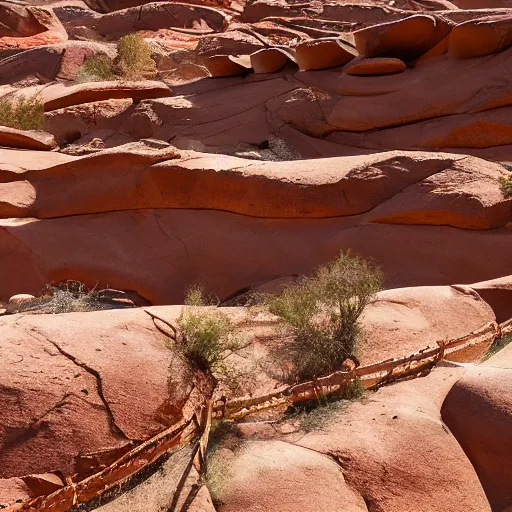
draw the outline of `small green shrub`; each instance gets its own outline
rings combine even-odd
[[[33,130],[42,129],[44,122],[44,104],[38,95],[28,98],[16,99],[12,100],[6,99],[0,99],[0,125],[23,130]]]
[[[512,196],[512,175],[508,176],[502,176],[499,178],[500,188],[505,198]]]
[[[115,75],[113,69],[113,60],[105,54],[98,54],[86,59],[79,72],[77,79],[78,82],[84,82],[107,81],[115,79]]]
[[[235,325],[227,316],[211,308],[201,308],[201,310],[192,309],[183,312],[177,320],[184,337],[183,353],[196,367],[205,372],[221,371],[223,367],[224,352],[236,350],[240,344],[235,332]]]
[[[115,63],[117,73],[125,79],[130,80],[140,80],[154,77],[156,74],[156,63],[151,57],[151,49],[142,36],[136,34],[130,34],[120,39],[117,43],[117,48],[118,54]]]
[[[301,380],[310,379],[337,370],[346,358],[354,355],[362,333],[358,320],[364,309],[370,302],[381,287],[382,273],[378,267],[347,252],[341,254],[335,261],[318,269],[312,277],[302,277],[295,283],[286,287],[279,296],[266,296],[265,301],[269,311],[283,320],[294,341],[279,346],[280,355],[293,363],[297,377]]]

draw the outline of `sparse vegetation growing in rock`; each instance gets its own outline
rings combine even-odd
[[[291,343],[286,343],[279,348],[281,356],[293,363],[295,376],[302,380],[308,379],[337,370],[346,358],[354,355],[362,333],[358,320],[364,309],[372,300],[381,287],[383,275],[380,269],[368,261],[347,253],[343,253],[331,263],[319,268],[312,277],[302,277],[295,283],[286,287],[279,296],[266,296],[266,304],[270,311],[282,319],[293,339]]]
[[[234,335],[234,325],[228,317],[216,311],[202,311],[186,311],[181,314],[177,321],[184,336],[184,354],[196,367],[206,372],[215,371],[219,366],[223,359],[223,352],[231,347],[231,340]]]
[[[236,432],[231,422],[223,421],[216,421],[212,425],[209,439],[206,472],[204,476],[205,483],[208,488],[214,504],[218,505],[222,503],[225,490],[226,483],[231,476],[231,467],[229,461],[226,457],[226,454],[232,454],[239,450],[242,445],[242,441]]]
[[[218,310],[215,306],[219,302],[215,295],[207,293],[204,286],[199,283],[190,287],[186,292],[184,302],[186,306],[178,319],[178,324],[184,336],[184,355],[198,368],[206,372],[218,372],[224,370],[224,359],[241,347],[241,341],[237,335],[235,325],[228,316]]]
[[[119,302],[115,302],[115,296],[124,293],[114,290],[104,289],[98,290],[94,289],[90,290],[83,284],[77,281],[66,281],[55,285],[47,285],[43,290],[40,297],[14,304],[9,304],[8,309],[8,313],[26,313],[30,312],[38,314],[55,314],[77,312],[83,312],[112,309],[127,307],[133,307],[133,303]]]
[[[115,75],[113,69],[113,61],[109,56],[102,54],[98,54],[86,59],[79,72],[77,79],[78,82],[85,82],[106,81],[115,79]]]
[[[497,353],[508,345],[512,342],[512,334],[507,334],[503,336],[496,339],[490,347],[489,349],[482,359],[482,361],[485,361]]]
[[[104,54],[95,55],[86,59],[80,70],[77,80],[79,82],[88,82],[114,80],[141,80],[155,77],[157,70],[155,61],[151,57],[151,49],[147,42],[139,34],[130,34],[118,40],[117,45],[117,56],[114,60]]]
[[[512,196],[512,174],[509,176],[502,176],[499,178],[500,188],[505,198]]]
[[[185,294],[184,303],[185,305],[198,307],[203,306],[218,305],[219,301],[218,297],[214,294],[207,292],[206,288],[203,284],[199,283],[200,284],[195,284],[188,288]]]
[[[346,388],[336,395],[319,397],[317,401],[310,402],[304,405],[293,407],[287,414],[283,420],[287,421],[295,416],[298,418],[300,429],[306,432],[321,429],[327,425],[331,419],[337,412],[341,411],[348,401],[357,401],[363,398],[365,390],[359,379],[350,382]]]
[[[0,99],[0,125],[23,130],[33,130],[42,129],[44,122],[44,104],[39,96],[36,95],[29,98],[13,99],[14,100],[4,99]]]
[[[156,74],[156,63],[151,57],[151,49],[142,36],[135,34],[130,34],[120,39],[117,43],[118,54],[115,63],[116,70],[120,76],[128,80],[140,80],[154,77]]]

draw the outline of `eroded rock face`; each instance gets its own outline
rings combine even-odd
[[[509,432],[512,427],[512,402],[510,398],[510,387],[512,383],[512,344],[507,347],[478,367],[468,368],[464,377],[455,384],[443,403],[442,414],[443,420],[453,433],[475,468],[493,510],[507,510],[512,504],[512,464],[509,456],[512,448]]]
[[[2,317],[0,323],[3,369],[0,379],[0,402],[3,413],[0,422],[0,478],[57,471],[66,476],[76,472],[84,477],[95,458],[86,459],[86,455],[117,449],[118,456],[135,440],[143,440],[165,428],[180,418],[182,406],[191,390],[194,375],[170,350],[165,336],[155,325],[152,318],[143,309],[131,309],[55,315],[11,316]]]
[[[504,172],[500,166],[465,157],[419,153],[394,153],[348,158],[281,163],[250,161],[233,157],[208,155],[138,144],[54,163],[54,155],[49,153],[49,166],[41,170],[42,155],[34,171],[12,166],[13,150],[4,150],[3,199],[0,207],[3,217],[27,217],[24,221],[9,219],[2,221],[2,248],[5,254],[15,252],[18,258],[9,258],[3,266],[2,298],[22,291],[36,293],[46,282],[74,278],[94,286],[96,281],[123,289],[135,289],[155,303],[177,302],[196,271],[222,299],[247,286],[254,286],[281,275],[304,273],[334,257],[339,250],[351,248],[383,264],[388,282],[394,285],[461,283],[498,276],[509,263],[504,248],[509,238],[510,200],[501,196],[498,179]],[[454,205],[452,188],[460,177],[469,183],[457,192],[458,201]],[[288,253],[286,260],[258,256],[269,250]],[[446,256],[432,260],[437,244],[445,244]],[[245,254],[247,265],[224,265],[233,258],[237,260]],[[218,261],[229,273],[212,271],[212,261]],[[59,253],[62,238],[70,237],[66,254]],[[486,261],[471,257],[475,250],[485,251]],[[436,241],[429,253],[423,246],[426,239]],[[107,244],[95,234],[106,230],[109,235]],[[203,259],[205,242],[213,259]],[[144,261],[154,261],[159,269],[149,267]],[[468,246],[479,245],[463,257]],[[462,256],[466,265],[454,264]],[[497,228],[486,235],[480,230]],[[473,229],[473,234],[455,228]],[[414,238],[421,246],[409,243]],[[64,194],[69,201],[59,201]]]

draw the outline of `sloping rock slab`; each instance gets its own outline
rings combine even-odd
[[[491,307],[493,310],[499,323],[503,322],[512,318],[512,275],[501,277],[493,280],[481,282],[470,285]]]
[[[0,126],[0,146],[15,148],[35,150],[49,150],[54,149],[57,145],[53,135],[43,131],[37,131],[33,130],[29,131],[21,130]]]
[[[451,32],[449,43],[449,51],[450,55],[456,58],[467,58],[478,57],[500,52],[512,46],[512,15],[500,17],[499,16],[476,19],[457,25]]]
[[[355,157],[347,157],[289,162],[256,162],[228,156],[211,155],[185,151],[178,152],[172,148],[153,149],[141,143],[107,150],[40,171],[6,174],[5,181],[18,181],[18,184],[0,184],[4,204],[0,209],[0,216],[36,217],[41,218],[139,208],[180,208],[220,210],[260,217],[283,218],[317,218],[356,215],[372,210],[370,219],[382,222],[413,223],[403,212],[404,208],[419,209],[417,197],[406,201],[411,187],[418,186],[428,203],[435,194],[427,185],[437,179],[442,185],[444,175],[454,175],[452,182],[463,178],[471,183],[466,189],[462,186],[453,191],[470,204],[464,208],[448,201],[438,212],[437,223],[478,229],[505,225],[509,219],[512,200],[503,199],[498,180],[503,171],[499,165],[473,158],[444,154],[394,152]],[[432,213],[415,221],[421,224],[436,224]],[[61,193],[70,201],[57,200]]]
[[[32,96],[36,94],[40,96],[44,104],[45,111],[50,111],[80,104],[111,99],[121,99],[125,98],[140,99],[147,99],[167,97],[171,95],[171,91],[169,87],[162,82],[150,81],[131,82],[111,81],[97,82],[67,85],[69,84],[58,83],[45,87],[39,87],[27,88],[18,93],[26,97]]]

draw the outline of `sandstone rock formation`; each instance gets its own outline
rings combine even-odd
[[[512,210],[512,88],[507,74],[512,64],[512,6],[503,0],[338,0],[329,2],[285,0],[185,0],[176,2],[136,0],[0,0],[0,427],[0,504],[10,512],[45,510],[65,512],[75,505],[110,512],[300,510],[504,512],[512,506],[510,423],[510,345],[481,365],[486,350],[504,346],[511,328]],[[376,262],[384,272],[384,288],[360,316],[365,338],[332,376],[317,376],[313,383],[298,383],[293,362],[275,354],[293,340],[280,321],[262,307],[260,293],[275,293],[347,250]],[[200,314],[223,313],[235,327],[240,348],[223,353],[223,371],[197,373],[179,327],[185,293],[192,283],[202,283],[223,307],[195,308]],[[52,286],[77,279],[91,291],[110,290],[109,310],[53,314],[51,308],[32,308]],[[352,387],[385,386],[357,401],[317,407],[327,386],[343,395]],[[221,485],[204,472],[211,415],[215,416],[210,452],[218,462]],[[227,417],[233,399],[240,413],[217,449],[217,420]],[[152,80],[126,81],[131,72],[149,64]],[[124,51],[119,39],[137,33],[128,46]],[[33,112],[23,101],[41,102]],[[311,430],[301,420],[317,421]]]
[[[468,369],[463,378],[456,383],[447,396],[443,405],[442,414],[444,421],[457,439],[475,468],[493,510],[507,510],[512,504],[511,479],[512,469],[509,454],[511,449],[509,432],[512,425],[512,406],[509,393],[511,382],[512,345],[510,345],[478,367]]]
[[[2,343],[0,348],[5,366],[1,376],[0,399],[4,413],[0,425],[1,479],[56,471],[67,476],[73,473],[87,475],[104,460],[126,450],[132,441],[143,440],[176,421],[193,383],[193,373],[175,357],[165,344],[165,338],[145,310],[132,309],[58,315],[8,316],[0,320]]]

